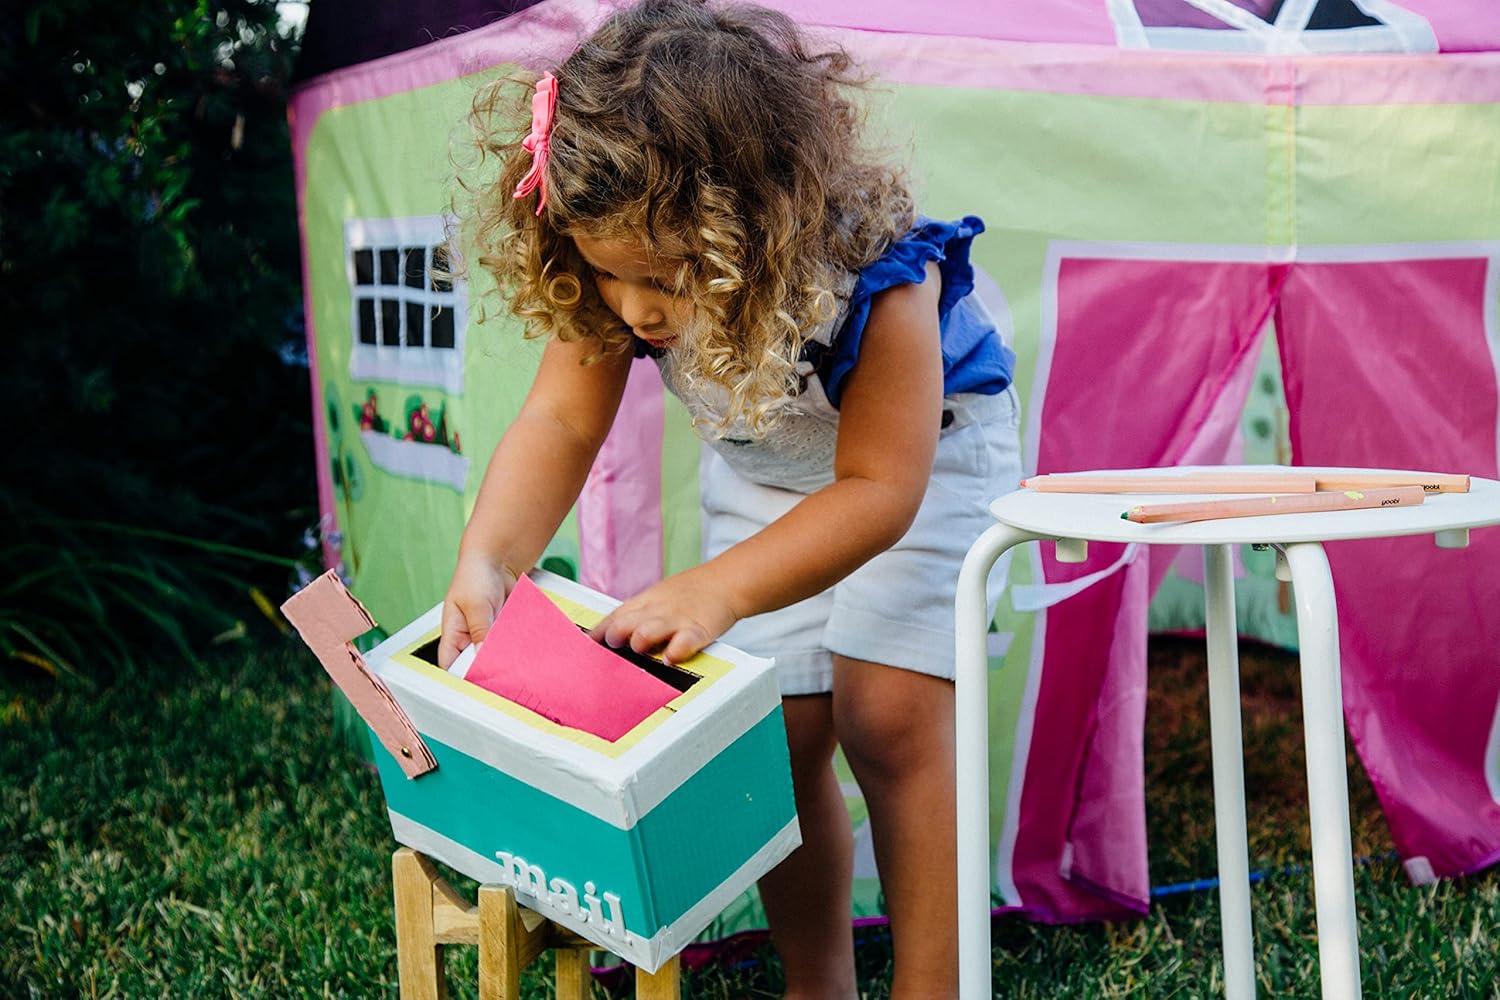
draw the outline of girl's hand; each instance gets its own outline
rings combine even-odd
[[[463,649],[484,639],[502,605],[517,582],[517,576],[508,566],[485,557],[461,555],[445,599],[441,619],[442,623],[438,654],[438,665],[446,670]]]
[[[627,645],[638,653],[649,654],[661,649],[663,659],[670,663],[680,663],[694,655],[729,629],[739,618],[720,588],[714,586],[702,573],[690,570],[666,579],[624,602],[590,630],[590,637],[612,647],[621,648]]]

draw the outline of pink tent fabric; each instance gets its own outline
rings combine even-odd
[[[1037,463],[1038,473],[1220,461],[1230,446],[1234,420],[1241,407],[1259,337],[1285,267],[1231,263],[1077,258],[1058,262],[1055,341],[1044,391],[1030,418],[1041,421]],[[1146,859],[1142,743],[1146,680],[1146,608],[1151,590],[1174,559],[1175,549],[1141,552],[1118,571],[1045,611],[1042,676],[1011,870],[1027,913],[1056,921],[1112,917],[1145,910],[1150,895]],[[1123,545],[1092,545],[1085,564],[1059,564],[1051,546],[1044,546],[1043,569],[1047,584],[1065,583],[1110,569],[1125,556]]]
[[[1339,600],[1344,695],[1348,728],[1374,786],[1410,875],[1418,881],[1473,871],[1500,861],[1500,801],[1485,772],[1500,697],[1500,589],[1500,531],[1476,531],[1466,550],[1438,550],[1427,537],[1352,542],[1327,547]],[[1286,285],[1277,310],[1294,452],[1300,463],[1461,469],[1490,479],[1497,476],[1496,298],[1497,260],[1473,257],[1299,265]]]
[[[1039,412],[1038,472],[1218,461],[1231,444],[1215,414],[1239,411],[1248,360],[1268,316],[1275,314],[1297,464],[1459,469],[1493,478],[1497,461],[1496,302],[1500,264],[1494,257],[1401,258],[1407,247],[1386,260],[1280,263],[1064,258],[1058,266],[1055,347]],[[1490,770],[1499,690],[1500,602],[1495,601],[1500,534],[1484,531],[1466,551],[1438,550],[1429,537],[1330,544],[1328,549],[1339,599],[1347,723],[1410,873],[1417,881],[1472,872],[1500,860],[1500,803]],[[1034,732],[1012,868],[1026,911],[1050,921],[1117,916],[1144,909],[1147,899],[1140,748],[1144,714],[1146,601],[1173,554],[1155,550],[1046,612],[1044,664]],[[1042,563],[1049,585],[1098,573],[1121,560],[1121,547],[1097,545],[1084,565],[1064,565],[1047,552]],[[1110,384],[1126,376],[1129,390]]]

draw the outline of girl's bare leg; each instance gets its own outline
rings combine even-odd
[[[957,991],[956,820],[954,760],[954,687],[950,681],[889,666],[836,656],[833,707],[836,732],[865,797],[869,809],[876,860],[890,920],[894,954],[893,1000],[954,997]]]
[[[810,1000],[843,1000],[856,996],[851,920],[852,836],[850,821],[832,765],[835,742],[831,695],[790,696],[783,701],[802,845],[757,884],[770,924],[771,938],[783,962],[788,997]]]

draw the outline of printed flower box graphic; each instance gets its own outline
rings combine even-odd
[[[403,440],[372,430],[363,430],[359,433],[374,466],[392,474],[446,485],[459,492],[464,491],[470,463],[468,459],[444,446],[411,440]]]
[[[396,475],[442,484],[462,493],[466,483],[469,462],[462,456],[459,434],[449,431],[445,404],[433,418],[430,405],[418,395],[408,396],[405,405],[405,419],[395,427],[380,413],[378,393],[371,387],[364,403],[352,409],[371,461],[376,467]]]

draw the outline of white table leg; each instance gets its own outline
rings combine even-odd
[[[964,1000],[988,1000],[991,996],[990,920],[992,868],[989,849],[988,636],[989,622],[986,587],[989,573],[997,559],[1008,549],[1039,537],[1004,524],[995,524],[978,538],[967,554],[958,579],[955,609],[956,674],[955,678],[958,943],[960,996]]]
[[[1316,915],[1323,1000],[1353,998],[1361,995],[1341,689],[1340,658],[1335,591],[1327,558],[1320,543],[1310,542],[1285,545],[1284,550],[1292,575],[1298,626]]]
[[[1251,1000],[1255,995],[1255,987],[1244,782],[1237,638],[1232,546],[1226,545],[1205,545],[1206,629],[1214,797],[1225,987],[1227,1000]]]

